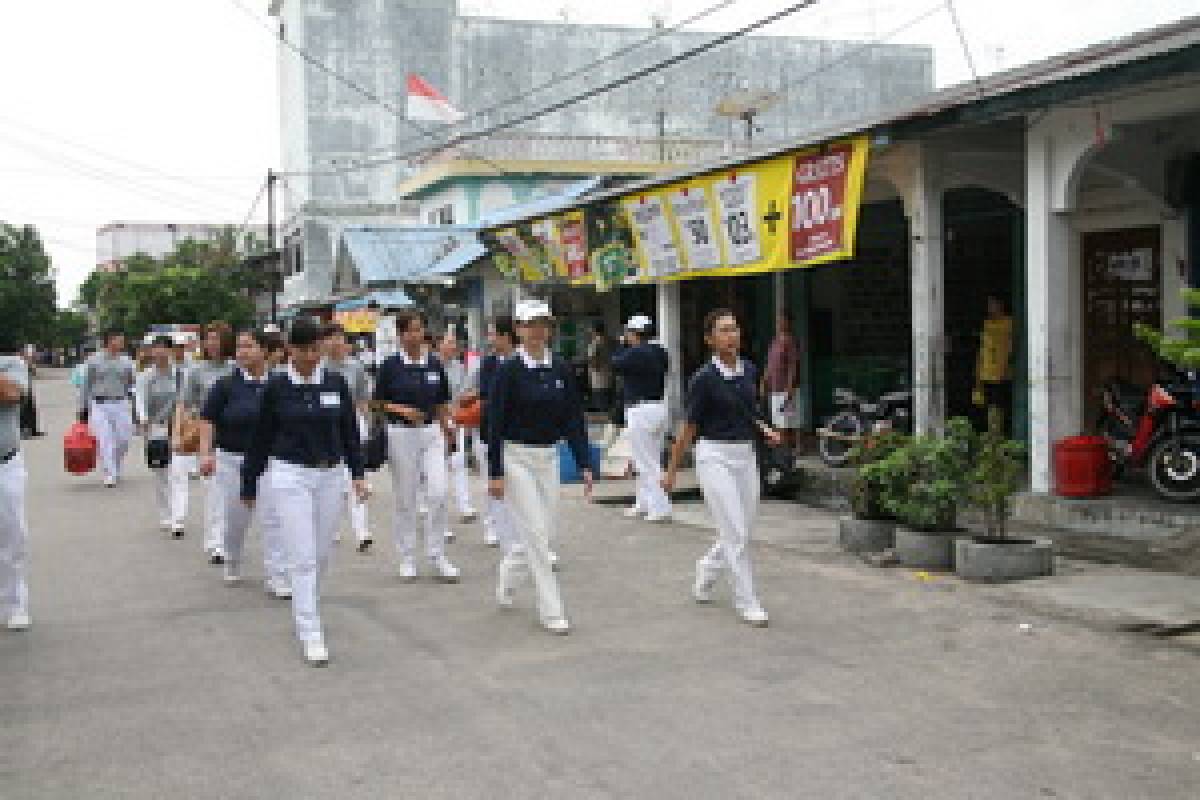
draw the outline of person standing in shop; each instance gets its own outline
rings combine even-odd
[[[388,423],[389,463],[394,489],[395,538],[400,560],[399,574],[403,580],[415,580],[419,573],[416,554],[419,535],[418,493],[424,479],[424,498],[428,511],[426,519],[426,555],[435,577],[450,584],[459,580],[460,572],[445,555],[448,483],[447,464],[447,443],[450,439],[449,424],[450,385],[444,366],[427,348],[424,321],[419,313],[404,310],[396,315],[396,328],[400,341],[400,350],[381,364],[374,394],[375,407],[386,415]]]
[[[779,313],[776,322],[776,334],[769,347],[766,365],[759,388],[769,404],[771,425],[783,436],[787,446],[795,446],[794,432],[799,426],[799,410],[797,406],[797,392],[799,368],[799,348],[791,330],[791,322],[786,313]]]
[[[592,411],[608,412],[612,407],[612,384],[613,380],[612,363],[612,347],[602,323],[597,322],[592,331],[592,335],[587,347],[587,366]]]
[[[159,446],[168,459],[165,465],[150,468],[155,480],[157,506],[161,529],[176,538],[183,538],[189,488],[187,467],[170,455],[170,438],[181,384],[180,377],[174,364],[172,340],[166,336],[158,336],[150,347],[149,366],[138,375],[135,396],[138,422],[148,450]]]
[[[624,512],[629,517],[645,517],[648,522],[661,523],[670,521],[672,513],[671,500],[661,486],[663,453],[669,421],[665,398],[665,388],[669,362],[667,351],[659,343],[652,341],[654,323],[648,316],[639,314],[628,321],[622,347],[613,355],[613,370],[622,380],[625,415],[636,474],[635,504]]]
[[[289,337],[290,363],[285,374],[272,374],[263,392],[260,415],[243,463],[241,493],[245,503],[253,508],[260,493],[279,517],[280,531],[285,539],[294,624],[304,660],[312,666],[325,666],[329,659],[319,607],[321,581],[328,567],[334,534],[344,511],[344,467],[349,469],[358,499],[365,501],[368,495],[357,419],[352,396],[344,378],[321,367],[323,329],[313,321],[302,319],[293,324]]]
[[[987,425],[1011,436],[1011,420],[1013,400],[1012,385],[1012,357],[1013,321],[1003,300],[994,295],[987,298],[987,316],[983,323],[976,367],[976,386],[974,392],[974,403],[987,409]]]
[[[89,359],[85,367],[80,395],[80,420],[88,422],[97,440],[99,459],[105,487],[116,487],[121,477],[123,464],[134,430],[131,396],[135,386],[136,370],[134,363],[125,352],[126,341],[124,335],[118,332],[110,332],[104,336],[104,348]]]
[[[0,328],[0,619],[9,631],[23,631],[31,626],[28,580],[29,534],[26,512],[27,471],[21,449],[20,408],[23,394],[29,390],[29,371],[26,363],[18,352],[19,344]]]
[[[503,608],[512,607],[517,584],[528,570],[532,573],[537,599],[537,612],[542,626],[551,633],[565,636],[570,628],[551,556],[550,536],[562,523],[559,512],[560,476],[557,444],[565,439],[581,470],[587,497],[591,497],[593,482],[583,405],[571,369],[548,349],[554,319],[547,303],[528,300],[517,305],[516,318],[520,343],[515,355],[498,366],[488,399],[488,450],[489,494],[508,503],[519,541],[503,557],[498,571],[497,602]]]
[[[696,473],[706,505],[718,528],[718,539],[705,556],[697,562],[693,596],[698,603],[712,603],[714,584],[725,569],[731,574],[735,608],[742,621],[757,627],[766,627],[769,619],[755,592],[749,546],[761,495],[754,441],[761,435],[770,446],[780,446],[783,438],[763,420],[755,405],[756,371],[754,365],[740,356],[741,329],[733,312],[722,308],[708,313],[703,324],[704,336],[713,358],[698,370],[689,381],[685,404],[685,421],[681,424],[662,485],[668,493],[674,489],[680,464],[691,443],[696,441]]]
[[[361,439],[365,441],[367,434],[367,419],[371,397],[369,376],[365,365],[352,355],[352,347],[347,338],[345,330],[339,325],[333,324],[326,327],[325,348],[325,367],[345,379],[350,389],[359,423]],[[367,504],[359,502],[353,489],[348,469],[345,474],[346,493],[352,530],[360,553],[367,553],[373,545],[373,536],[369,529]]]
[[[241,499],[241,474],[245,457],[258,426],[264,392],[269,375],[266,360],[269,340],[266,334],[254,331],[244,331],[236,337],[236,368],[229,374],[218,378],[207,395],[200,416],[203,423],[199,450],[200,474],[216,480],[223,503],[223,535],[222,550],[225,555],[224,578],[226,584],[235,585],[241,583],[244,545],[252,515],[250,509]]]
[[[218,322],[207,325],[202,336],[203,360],[193,363],[184,383],[182,399],[177,408],[175,450],[182,450],[184,431],[200,424],[199,415],[209,392],[218,379],[232,372],[236,338],[227,323]],[[220,493],[220,485],[213,476],[202,477],[204,496],[204,526],[203,547],[211,565],[222,565],[226,559],[223,547],[225,502]]]

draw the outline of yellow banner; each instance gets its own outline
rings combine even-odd
[[[379,314],[376,309],[360,309],[348,311],[334,311],[334,321],[341,325],[346,332],[352,334],[373,334],[376,330]]]

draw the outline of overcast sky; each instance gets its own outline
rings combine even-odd
[[[166,2],[159,0],[42,0],[4,3],[0,74],[4,76],[0,120],[0,220],[39,226],[58,270],[60,302],[68,305],[95,262],[95,229],[109,221],[242,222],[269,166],[278,165],[279,141],[275,46],[269,31],[229,0]],[[1196,13],[1196,0],[957,0],[956,5],[976,68],[987,73]],[[672,24],[714,3],[708,0],[462,0],[466,13],[646,26],[656,11]],[[940,4],[934,0],[825,0],[764,32],[819,37],[880,38]],[[889,40],[933,45],[939,86],[971,76],[960,44],[945,8]],[[790,4],[781,0],[744,0],[698,25],[703,30],[730,30]],[[239,0],[265,20],[267,0]],[[263,206],[254,221],[263,222]]]

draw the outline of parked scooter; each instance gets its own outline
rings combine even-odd
[[[1176,502],[1200,501],[1200,396],[1192,379],[1155,383],[1146,391],[1120,380],[1111,381],[1102,389],[1102,406],[1097,428],[1107,440],[1115,478],[1132,469],[1145,468],[1153,488],[1162,498]]]
[[[911,432],[911,412],[912,396],[910,391],[896,391],[883,394],[875,403],[848,389],[839,388],[834,390],[834,403],[841,411],[828,419],[824,427],[818,431],[820,456],[823,462],[832,467],[842,467],[848,465],[852,449],[867,437],[894,431],[905,433]]]

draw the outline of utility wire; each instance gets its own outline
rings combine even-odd
[[[544,107],[495,124],[479,131],[463,133],[442,144],[391,157],[366,161],[353,166],[327,172],[287,172],[288,175],[312,175],[335,176],[434,154],[473,141],[480,140],[605,94],[713,50],[817,4],[820,0],[807,0],[787,6],[782,10],[728,33],[720,35],[709,41],[603,84]]]
[[[234,6],[263,26],[284,45],[310,65],[318,69],[379,106],[424,136],[436,142],[440,142],[442,138],[439,134],[409,118],[405,112],[387,101],[375,92],[330,67],[303,48],[289,40],[282,32],[277,34],[270,24],[250,9],[240,0],[231,0]],[[489,164],[500,174],[508,174],[507,170],[491,159],[481,157],[478,159]],[[332,175],[345,174],[347,170],[333,172]],[[395,159],[387,163],[393,163],[402,159]],[[302,173],[289,173],[294,175]]]
[[[235,248],[241,240],[243,235],[248,228],[253,217],[259,206],[264,195],[268,190],[268,182],[264,181],[251,204],[250,208],[234,236]]]
[[[950,16],[974,82],[976,86],[977,94],[983,95],[983,85],[967,40],[953,0],[946,0],[945,4]]]

